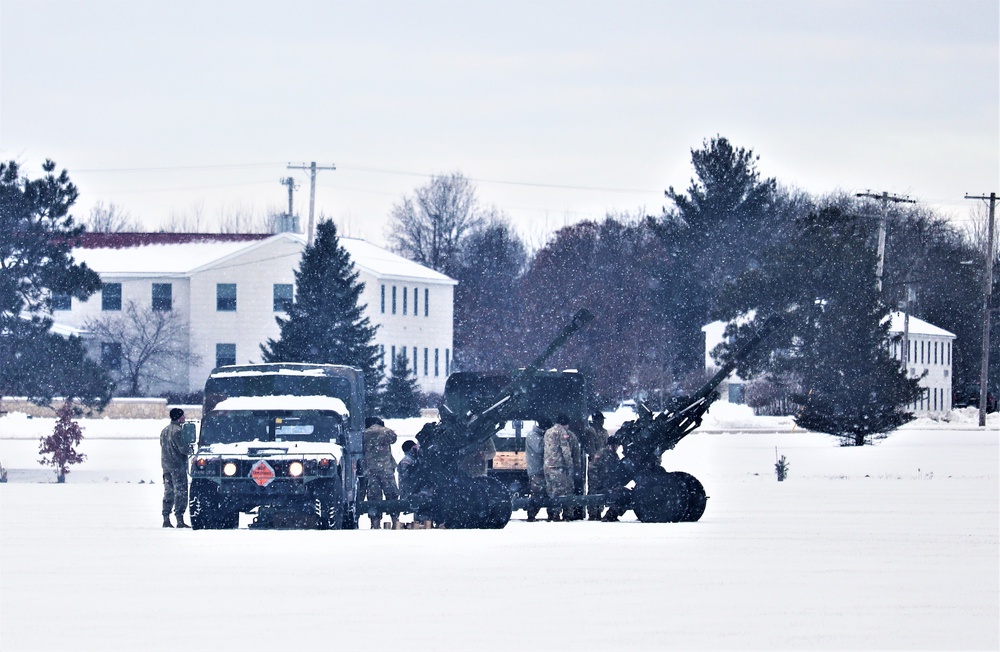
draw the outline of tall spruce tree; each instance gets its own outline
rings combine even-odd
[[[106,371],[85,356],[85,348],[78,338],[64,338],[51,332],[52,325],[50,300],[53,294],[69,295],[84,300],[101,287],[100,278],[93,270],[73,259],[72,249],[85,228],[75,222],[69,211],[79,195],[66,170],[56,174],[56,164],[47,160],[43,166],[44,176],[33,180],[23,176],[17,162],[0,163],[0,324],[0,395],[28,396],[37,403],[47,405],[55,395],[82,398],[87,405],[102,407],[110,398],[113,385]]]
[[[391,374],[387,381],[381,397],[381,414],[388,418],[406,418],[420,416],[419,392],[416,378],[412,373],[405,351],[398,354],[392,364]]]
[[[708,321],[718,290],[747,269],[759,265],[761,245],[782,230],[778,221],[784,214],[773,209],[777,183],[771,178],[763,179],[757,169],[758,156],[751,150],[733,146],[725,137],[717,136],[704,142],[702,148],[690,152],[695,173],[686,192],[682,193],[671,187],[664,194],[674,204],[654,224],[668,254],[658,268],[653,301],[663,312],[664,317],[674,328],[670,344],[675,351],[673,365],[678,372],[698,371],[703,367],[703,335],[701,329]]]
[[[383,377],[383,366],[378,346],[373,343],[377,328],[363,314],[364,307],[359,301],[365,285],[358,281],[358,274],[346,250],[340,244],[333,221],[324,221],[318,225],[314,244],[305,249],[298,269],[295,273],[296,295],[294,302],[288,308],[286,318],[276,317],[281,332],[278,340],[269,339],[261,348],[264,362],[299,362],[349,365],[364,371],[367,395],[374,398]]]
[[[766,368],[775,374],[792,373],[800,379],[803,392],[793,398],[802,406],[795,420],[801,427],[841,437],[846,444],[863,445],[913,419],[905,407],[919,396],[918,380],[908,378],[900,363],[890,354],[889,309],[876,285],[876,232],[872,223],[832,207],[811,213],[797,221],[794,242],[770,249],[766,264],[741,276],[722,296],[723,315],[732,318],[756,310],[757,322],[775,311],[785,314],[789,325],[770,343],[784,352],[766,362],[760,357],[740,371],[748,375]],[[749,332],[760,324],[751,324],[733,331]],[[741,333],[737,332],[732,346],[738,346]]]

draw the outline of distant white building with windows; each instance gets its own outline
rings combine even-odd
[[[920,414],[942,414],[948,412],[952,405],[952,349],[956,335],[911,315],[908,320],[908,352],[906,366],[910,378],[918,378],[924,394],[908,408]],[[705,334],[705,361],[706,371],[714,372],[717,368],[710,352],[724,340],[724,332],[727,322],[717,321],[706,325],[701,329]],[[721,396],[733,403],[743,403],[743,381],[734,372],[720,387]],[[899,311],[890,314],[890,335],[901,337],[904,331],[905,315]],[[892,344],[891,354],[902,364],[903,356],[903,343],[901,339]]]
[[[198,391],[214,366],[261,362],[260,344],[280,334],[274,317],[283,315],[286,303],[295,297],[294,275],[305,247],[305,237],[295,233],[256,234],[89,233],[73,251],[76,261],[84,262],[100,275],[104,287],[84,302],[68,296],[53,296],[53,317],[59,324],[82,329],[89,319],[121,314],[130,301],[140,308],[176,312],[185,325],[185,345],[198,359],[190,365],[174,365],[167,380],[149,388],[149,393]],[[362,240],[340,237],[365,287],[360,300],[371,323],[379,327],[374,341],[380,346],[388,374],[393,354],[405,351],[422,391],[442,393],[451,366],[453,346],[453,299],[455,280]],[[120,366],[121,352],[114,342],[90,342],[96,354],[110,370]]]
[[[901,337],[905,329],[908,334],[908,352],[906,356],[906,368],[911,378],[920,378],[920,386],[924,390],[922,396],[909,407],[917,413],[940,414],[948,412],[952,406],[952,350],[956,335],[911,315],[908,320],[903,312],[893,312],[890,316],[890,334]],[[904,346],[901,340],[893,344],[892,352],[894,357],[902,363],[904,354]]]

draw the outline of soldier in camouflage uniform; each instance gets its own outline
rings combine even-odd
[[[618,444],[616,437],[609,437],[602,448],[596,451],[592,457],[588,470],[588,495],[595,494],[603,494],[610,497],[611,492],[615,489],[614,481],[617,476],[617,466],[620,462],[617,452]],[[589,508],[589,520],[601,520],[603,507],[595,505]],[[608,512],[613,515],[613,509]]]
[[[604,426],[605,416],[599,411],[592,415],[590,425],[585,429],[583,441],[583,445],[588,458],[587,494],[601,494],[604,490],[604,479],[601,475],[602,469],[594,469],[598,458],[607,446],[609,435]],[[588,508],[589,520],[600,520],[602,508],[595,505]]]
[[[175,514],[178,528],[190,527],[184,521],[183,516],[187,507],[188,495],[187,468],[189,447],[182,437],[181,432],[185,418],[183,410],[174,407],[169,413],[171,421],[160,433],[161,456],[164,490],[162,504],[163,528],[173,527],[170,520],[171,509]]]
[[[398,500],[399,494],[395,477],[395,464],[390,447],[398,438],[393,430],[386,428],[382,419],[375,417],[368,417],[365,422],[366,428],[363,434],[363,443],[367,477],[367,501],[380,500],[384,493],[385,499]],[[382,512],[375,509],[369,509],[372,529],[380,529]],[[393,529],[398,529],[398,513],[390,513]]]
[[[575,466],[575,460],[579,458],[579,444],[577,438],[568,428],[569,416],[562,414],[556,418],[556,425],[546,431],[544,438],[544,472],[547,495],[551,499],[572,495],[574,489],[573,476],[576,471]],[[561,520],[562,512],[560,508],[553,507],[549,509],[549,521],[555,521]]]
[[[497,451],[494,443],[491,438],[481,444],[462,459],[459,463],[459,470],[471,477],[486,477],[488,473],[488,466],[490,461],[494,459]]]
[[[544,436],[546,431],[553,426],[552,419],[542,417],[535,424],[526,437],[525,446],[526,464],[529,481],[530,500],[527,510],[527,520],[531,522],[535,521],[539,510],[546,497],[546,490],[544,468]]]

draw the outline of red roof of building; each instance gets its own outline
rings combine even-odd
[[[141,232],[95,233],[88,232],[81,235],[76,247],[88,249],[108,248],[119,249],[150,245],[197,243],[208,242],[250,242],[262,240],[273,236],[275,234],[265,233],[246,234],[242,233],[231,234],[213,233],[151,233]]]

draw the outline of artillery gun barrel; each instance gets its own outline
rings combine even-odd
[[[708,397],[728,376],[736,367],[756,349],[761,342],[775,332],[783,323],[783,318],[776,313],[767,318],[759,330],[746,342],[730,358],[710,380],[691,397],[692,403]]]
[[[497,394],[486,409],[468,416],[464,427],[475,430],[477,423],[486,422],[488,433],[482,432],[482,437],[474,437],[476,445],[494,435],[493,429],[496,424],[507,420],[507,416],[514,407],[516,397],[525,393],[531,380],[549,357],[556,351],[573,335],[594,319],[594,315],[585,307],[576,312],[570,321],[558,334],[543,352],[515,376],[507,386]]]

